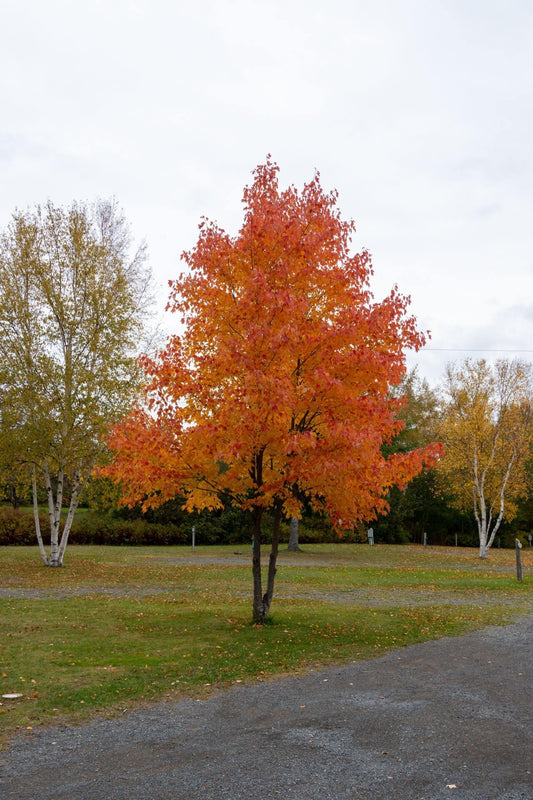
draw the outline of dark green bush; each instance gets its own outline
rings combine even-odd
[[[143,519],[117,519],[107,516],[88,513],[78,517],[74,522],[71,534],[71,543],[84,544],[111,545],[166,545],[183,544],[190,540],[190,535],[172,523],[161,524],[149,522]]]
[[[167,545],[188,543],[191,539],[190,530],[182,529],[172,523],[161,524],[148,522],[142,519],[132,520],[114,519],[108,516],[89,513],[84,513],[75,517],[70,535],[70,542],[78,544],[114,545]],[[11,506],[0,507],[0,545],[33,545],[37,542],[33,514],[28,508],[15,510]],[[48,516],[41,513],[40,522],[44,544],[48,545],[50,538]]]
[[[330,543],[341,542],[349,543],[359,541],[360,537],[356,530],[345,531],[340,534],[332,528],[331,523],[325,518],[309,512],[305,514],[299,522],[298,531],[298,540],[300,544]],[[281,538],[283,542],[289,542],[290,527],[289,522],[282,524]]]
[[[15,509],[10,506],[2,506],[0,509],[0,545],[32,545],[36,543],[35,523],[34,522],[33,514],[24,509]],[[45,532],[50,524],[46,515],[39,515],[41,528]]]

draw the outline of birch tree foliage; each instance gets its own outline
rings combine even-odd
[[[493,366],[484,360],[467,360],[459,366],[448,365],[445,386],[446,400],[443,408],[440,433],[445,446],[446,455],[440,463],[439,469],[453,493],[455,505],[461,510],[473,510],[479,536],[480,558],[486,558],[503,519],[512,520],[517,511],[517,500],[527,493],[526,463],[530,456],[530,447],[533,431],[533,376],[531,364],[516,360],[498,360]]]
[[[1,402],[5,392],[0,392],[0,491],[2,498],[9,501],[15,509],[24,501],[28,500],[30,483],[27,466],[18,461],[17,455],[19,447],[14,419],[9,413],[9,409]]]
[[[149,273],[145,265],[146,255],[143,245],[130,257],[130,235],[125,219],[114,201],[99,201],[92,205],[74,203],[68,208],[56,207],[51,203],[27,212],[16,212],[0,239],[0,399],[1,423],[0,436],[14,448],[14,459],[27,467],[32,482],[37,536],[44,563],[54,567],[62,564],[74,513],[84,484],[102,453],[106,429],[128,411],[137,390],[139,376],[136,355],[142,335],[149,298]],[[50,551],[47,555],[37,519],[37,484],[45,487],[50,521]],[[61,510],[68,487],[69,507],[65,523],[61,526]]]
[[[402,401],[392,397],[390,389],[405,373],[405,349],[420,347],[426,339],[407,312],[409,301],[394,288],[382,302],[375,302],[368,286],[372,271],[369,253],[350,254],[353,223],[343,221],[336,206],[337,194],[323,191],[318,175],[301,190],[278,188],[278,166],[269,161],[255,170],[253,184],[244,190],[244,222],[236,236],[230,236],[214,224],[203,220],[195,248],[182,256],[188,269],[171,284],[169,309],[178,315],[183,328],[154,359],[144,359],[148,379],[146,404],[114,429],[110,442],[116,458],[109,473],[123,484],[126,502],[155,506],[183,491],[188,509],[218,508],[222,495],[251,513],[254,527],[253,578],[253,619],[260,624],[268,616],[272,598],[281,518],[299,517],[304,503],[329,517],[340,531],[387,508],[384,494],[391,484],[404,485],[437,455],[431,448],[383,457],[382,448],[402,427],[395,415]],[[266,509],[272,509],[274,521],[266,587],[261,574],[262,528]]]

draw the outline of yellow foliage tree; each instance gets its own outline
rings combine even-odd
[[[41,556],[46,566],[61,567],[79,497],[93,468],[106,454],[104,439],[108,429],[129,410],[138,390],[140,375],[136,354],[150,301],[150,273],[145,264],[145,249],[142,245],[131,255],[129,229],[116,202],[101,200],[92,205],[74,203],[65,209],[49,203],[32,211],[16,212],[6,230],[0,233],[0,453],[0,465],[25,469],[32,488],[36,533]],[[50,551],[47,555],[39,522],[37,485],[45,488],[50,524]],[[69,494],[67,518],[61,513]]]
[[[439,467],[455,497],[455,505],[462,510],[473,508],[479,535],[480,558],[486,558],[503,519],[511,519],[515,516],[517,500],[527,492],[525,466],[529,457],[533,428],[533,375],[531,365],[517,360],[499,360],[492,366],[484,360],[465,360],[461,366],[449,365],[446,374],[445,389],[447,397],[442,414],[440,436],[447,452]]]

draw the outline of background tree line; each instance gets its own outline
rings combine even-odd
[[[226,502],[220,510],[191,513],[183,509],[185,498],[179,495],[155,509],[142,510],[141,504],[130,508],[119,505],[120,491],[109,479],[92,477],[88,482],[80,503],[80,513],[74,521],[70,535],[74,543],[139,545],[146,544],[190,544],[194,524],[197,544],[251,544],[252,531],[248,514]],[[367,542],[367,527],[372,526],[376,543],[390,544],[421,543],[426,532],[430,544],[473,547],[479,544],[477,525],[465,493],[455,496],[445,469],[431,468],[415,477],[403,491],[392,487],[386,496],[391,511],[344,534],[341,540],[326,518],[304,508],[298,531],[300,544],[319,542]],[[408,403],[402,412],[405,428],[388,447],[406,450],[434,440],[439,430],[443,398],[413,371],[408,373],[398,391],[405,393]],[[28,505],[31,498],[31,486],[14,464],[3,470],[1,488],[3,506],[0,510],[0,544],[35,544],[34,521]],[[516,536],[526,542],[527,536],[533,529],[533,459],[524,462],[523,495],[515,500],[511,519],[503,519],[496,536],[496,546],[513,547]],[[43,529],[47,522],[45,492],[41,488],[38,493]],[[282,522],[282,542],[289,541],[290,521]],[[21,506],[21,514],[12,513]],[[65,490],[69,495],[68,481]]]

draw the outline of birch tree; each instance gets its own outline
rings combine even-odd
[[[447,452],[439,467],[455,497],[455,505],[462,510],[472,509],[478,529],[480,558],[486,558],[503,519],[511,520],[517,512],[517,500],[527,493],[525,466],[529,457],[533,428],[533,378],[531,365],[520,361],[499,360],[492,366],[484,360],[467,360],[460,366],[448,365],[445,384],[446,398],[442,416],[441,435]]]
[[[125,219],[114,201],[99,201],[92,205],[74,203],[68,208],[55,207],[52,203],[24,212],[16,212],[0,240],[0,378],[2,417],[1,438],[11,443],[15,462],[26,467],[31,482],[37,539],[44,563],[49,566],[61,566],[82,489],[101,454],[106,429],[127,412],[137,389],[139,376],[136,353],[143,330],[149,296],[150,275],[145,265],[146,253],[143,245],[130,257],[130,236]],[[46,491],[50,529],[50,550],[47,554],[39,524],[37,493],[40,484]],[[61,511],[68,495],[68,511],[63,524]]]

